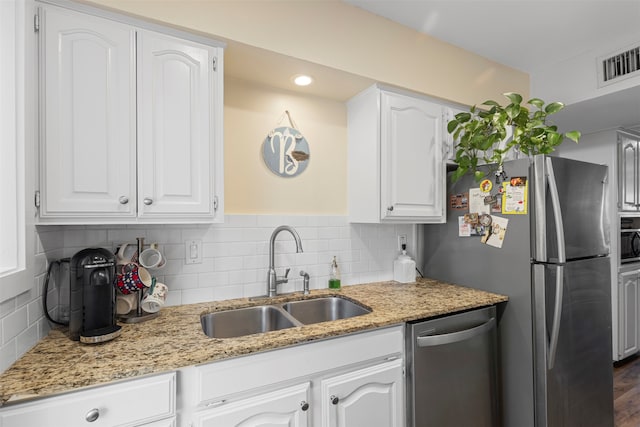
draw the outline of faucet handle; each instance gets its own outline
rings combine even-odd
[[[283,277],[286,278],[287,278],[289,273],[291,269],[289,268],[288,267],[285,271],[285,273]]]

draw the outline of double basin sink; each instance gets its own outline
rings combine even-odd
[[[320,297],[276,304],[262,305],[203,314],[201,318],[202,329],[207,336],[214,338],[231,338],[284,329],[323,322],[349,318],[371,313],[371,310],[347,299],[335,296]]]

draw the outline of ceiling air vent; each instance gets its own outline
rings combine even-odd
[[[636,46],[618,53],[612,56],[604,57],[599,58],[599,86],[602,86],[615,83],[628,77],[639,74],[640,70],[640,46]]]

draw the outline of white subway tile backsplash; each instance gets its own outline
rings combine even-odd
[[[189,304],[205,302],[213,300],[213,288],[201,288],[197,289],[186,289],[181,292],[182,304]]]
[[[25,330],[20,333],[16,338],[16,346],[17,354],[23,354],[27,351],[37,343],[39,339],[38,323],[34,323]]]
[[[10,340],[16,337],[28,327],[28,315],[26,306],[22,306],[12,313],[2,318],[1,323],[3,340],[2,345],[6,344]]]
[[[3,343],[0,347],[0,370],[4,371],[9,368],[11,364],[15,362],[19,356],[17,350],[16,339],[10,341],[6,344]],[[20,353],[21,356],[23,353]]]
[[[203,225],[153,225],[37,226],[34,286],[30,292],[0,304],[0,369],[4,370],[38,340],[48,333],[50,326],[44,317],[41,306],[43,281],[48,261],[71,255],[84,248],[98,246],[113,250],[120,243],[136,243],[136,237],[144,237],[147,244],[157,242],[167,261],[163,269],[151,271],[158,279],[169,287],[167,306],[262,295],[266,294],[266,283],[269,260],[269,240],[275,228],[281,225],[289,225],[295,228],[301,238],[304,252],[297,254],[294,240],[288,232],[280,233],[275,243],[275,264],[278,275],[283,275],[286,268],[290,268],[289,282],[278,287],[281,292],[298,291],[302,289],[301,269],[310,274],[310,288],[315,289],[326,288],[330,261],[336,255],[341,271],[343,285],[392,279],[393,260],[397,255],[397,234],[406,234],[411,240],[415,234],[415,225],[349,224],[347,216],[327,215],[310,216],[306,215],[287,216],[273,215],[225,215],[225,224]],[[185,264],[185,241],[193,239],[202,240],[203,260],[198,264]]]

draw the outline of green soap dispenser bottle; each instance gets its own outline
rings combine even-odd
[[[330,271],[328,285],[330,289],[341,289],[340,271],[337,262],[335,255],[330,265]]]

